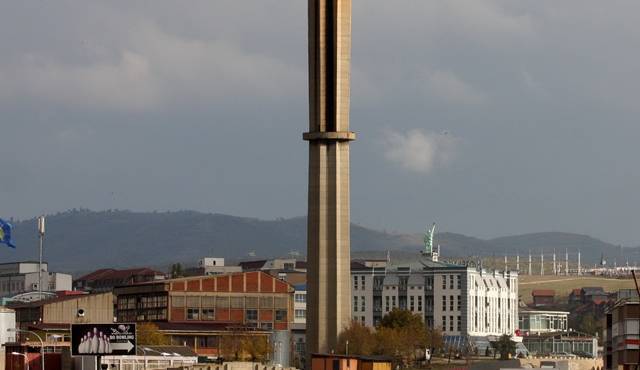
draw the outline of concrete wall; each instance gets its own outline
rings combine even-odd
[[[109,293],[86,295],[81,295],[76,298],[63,301],[46,304],[44,307],[44,322],[47,323],[112,323],[114,318],[113,295]],[[85,313],[84,317],[77,317],[78,309],[83,309]]]

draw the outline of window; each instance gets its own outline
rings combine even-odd
[[[176,308],[180,308],[184,307],[185,303],[185,299],[184,296],[173,296],[172,299],[172,307]]]
[[[461,289],[461,275],[458,275],[457,282],[457,289]]]
[[[263,322],[260,324],[260,328],[264,330],[273,330],[273,323],[269,322]]]
[[[202,310],[202,319],[205,320],[215,320],[215,310],[212,308],[205,308],[203,309]]]
[[[450,327],[450,331],[454,331],[454,317],[452,316],[450,316],[450,320],[449,323]]]
[[[365,296],[361,296],[361,312],[365,312]]]
[[[354,288],[354,290],[358,290],[358,276],[353,276]]]
[[[442,326],[443,330],[446,330],[446,316],[442,316]]]
[[[442,296],[442,311],[445,312],[446,310],[446,302],[447,298],[446,296]]]
[[[454,289],[454,275],[450,275],[450,283],[449,285],[450,289]]]
[[[306,294],[295,294],[295,302],[298,303],[306,303]]]
[[[258,310],[254,309],[247,309],[245,312],[245,319],[248,321],[257,321],[258,319]]]
[[[275,311],[275,320],[278,321],[286,321],[287,319],[287,312],[288,311],[279,309]]]
[[[200,310],[199,308],[187,308],[187,320],[199,320],[199,316]]]
[[[389,303],[390,299],[389,296],[385,296],[385,311],[388,312],[389,312]]]
[[[358,296],[354,296],[353,299],[353,310],[356,311],[358,310]]]
[[[450,296],[450,311],[453,311],[454,309],[454,296]]]
[[[364,325],[365,323],[365,316],[362,316],[361,319],[362,324]]]
[[[462,331],[462,325],[461,316],[458,316],[457,319],[457,329],[458,331]]]
[[[447,276],[446,275],[442,275],[442,288],[443,290],[446,289],[446,280]]]
[[[415,298],[414,296],[410,296],[410,311],[414,311]]]
[[[364,291],[365,287],[365,276],[361,276],[361,289],[363,289]]]
[[[392,307],[395,308],[396,306],[396,296],[392,296]]]
[[[301,319],[305,319],[306,317],[306,310],[300,309],[296,309],[295,312],[295,318]]]
[[[418,296],[418,311],[421,312],[422,310],[422,296]]]
[[[462,300],[460,295],[458,295],[457,298],[457,310],[460,311],[461,311],[461,307],[462,303],[461,302]]]

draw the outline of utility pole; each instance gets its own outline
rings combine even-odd
[[[554,248],[553,257],[553,275],[557,275],[556,257],[556,251]]]
[[[544,252],[545,251],[541,250],[541,257],[540,261],[541,261],[540,271],[540,275],[543,276],[544,274]]]
[[[516,270],[519,274],[520,270],[520,263],[519,252],[516,257]]]
[[[568,249],[566,249],[565,254],[565,275],[568,276],[569,276],[569,258]]]
[[[582,251],[578,250],[578,259],[577,264],[578,262],[577,271],[578,276],[580,276],[582,274],[581,269],[581,252]]]
[[[42,266],[43,260],[43,244],[45,232],[45,216],[43,215],[38,217],[37,222],[38,231],[39,237],[39,260],[38,283],[38,292],[39,300],[43,300],[42,291],[42,274],[43,270]]]
[[[531,250],[529,250],[528,261],[528,275],[531,276],[532,274],[532,259]]]

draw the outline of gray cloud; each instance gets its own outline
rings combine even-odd
[[[640,154],[636,143],[640,66],[638,2],[608,3],[606,13],[598,0],[516,2],[505,0],[392,1],[354,0],[353,41],[352,128],[360,135],[353,145],[353,220],[375,227],[414,231],[435,218],[446,229],[481,236],[544,230],[583,231],[614,242],[637,243],[640,238],[635,226],[640,178],[634,161]],[[23,217],[74,207],[152,209],[193,209],[262,217],[297,216],[306,212],[306,144],[299,138],[307,125],[306,2],[297,0],[154,2],[83,2],[64,0],[53,2],[5,2],[0,5],[0,103],[0,202],[4,217]],[[444,145],[438,132],[448,130],[465,139],[463,152],[457,142]],[[388,128],[387,146],[380,145],[380,132]],[[454,160],[437,156],[448,151],[455,154]]]

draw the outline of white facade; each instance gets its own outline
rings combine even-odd
[[[369,326],[376,326],[383,316],[395,308],[409,310],[422,316],[428,326],[442,329],[444,336],[498,336],[504,334],[514,335],[518,323],[517,308],[518,297],[517,274],[513,272],[488,271],[475,268],[430,261],[423,266],[400,267],[392,270],[380,265],[376,268],[366,261],[352,264],[352,318]]]
[[[10,296],[25,292],[38,291],[38,262],[16,262],[14,263],[6,263],[0,264],[0,297],[5,296]],[[43,291],[49,291],[72,290],[72,276],[68,274],[57,273],[48,271],[48,264],[43,262],[42,267]]]
[[[4,307],[0,307],[0,346],[6,343],[11,342],[15,342],[15,333],[7,330],[16,328],[15,311]]]

